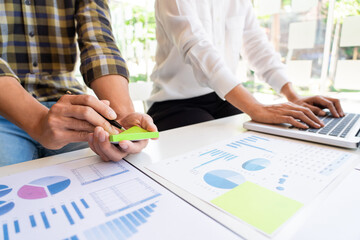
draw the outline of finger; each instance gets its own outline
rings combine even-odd
[[[290,111],[290,116],[295,117],[293,118],[301,120],[304,123],[311,127],[316,128],[320,128],[321,126],[321,125],[315,122],[310,118],[303,112],[299,111]]]
[[[133,154],[141,152],[141,150],[145,148],[146,147],[148,143],[148,139],[143,139],[145,140],[133,141],[124,140],[120,142],[119,143],[119,147],[120,147],[122,151],[126,152],[128,154]]]
[[[309,127],[305,124],[302,123],[294,119],[293,117],[289,116],[283,116],[279,118],[282,123],[288,123],[294,126],[295,127],[303,129],[308,129]]]
[[[109,160],[115,161],[119,161],[129,154],[125,152],[115,146],[109,142],[108,135],[105,136],[105,138],[103,138],[99,135],[100,136],[99,141],[98,141],[96,146],[95,146],[100,153],[101,151],[101,156],[107,156],[105,157]],[[103,133],[107,134],[106,132],[102,130]]]
[[[153,121],[153,120],[149,115],[145,114],[144,115],[141,122],[141,127],[149,131],[154,132],[158,131],[158,130],[156,126]]]
[[[119,148],[116,146],[112,144],[108,141],[101,143],[100,148],[101,146],[101,148],[105,155],[106,154],[111,161],[119,161],[121,160],[128,155],[128,153],[124,151],[122,150],[124,149]]]
[[[134,126],[138,126],[146,130],[151,131],[157,131],[157,128],[152,119],[149,115],[145,114],[136,113],[132,113],[121,119],[121,123],[124,127],[128,128]]]
[[[95,126],[86,121],[82,120],[80,120],[73,118],[66,118],[66,120],[62,123],[64,128],[67,129],[78,131],[85,131],[91,133],[89,132],[94,132]]]
[[[314,99],[314,104],[319,105],[320,105],[329,109],[331,113],[334,117],[340,117],[339,113],[338,113],[336,108],[332,101],[331,101],[324,97],[320,96]]]
[[[75,105],[79,105],[91,107],[93,109],[98,113],[107,118],[111,120],[117,119],[117,115],[113,109],[105,103],[97,99],[96,97],[88,95],[75,95],[73,96],[69,96],[69,100],[71,104]]]
[[[310,104],[305,103],[304,106],[308,108],[315,114],[319,116],[324,116],[326,115],[325,111],[324,111],[320,108],[312,105]]]
[[[83,142],[88,141],[88,138],[89,132],[83,131],[77,131],[70,130],[62,132],[61,137],[60,135],[56,136],[56,138],[63,139],[68,143],[73,142]]]
[[[309,109],[310,108],[304,107],[296,104],[292,107],[296,110],[303,113],[309,118],[311,119],[311,121],[319,125],[319,127],[324,126],[323,122]],[[308,123],[307,121],[306,123]]]
[[[92,108],[87,106],[76,105],[72,105],[64,109],[62,114],[67,117],[75,118],[80,120],[84,120],[88,122],[92,125],[95,126],[99,126],[103,128],[103,129],[111,134],[119,134],[119,133],[118,129],[111,125],[106,119],[101,116]]]
[[[88,135],[88,142],[89,146],[92,150],[93,151],[98,155],[99,155],[96,151],[95,147],[94,146],[94,134],[92,133]]]
[[[334,104],[337,111],[342,118],[343,116],[344,118],[345,114],[340,103],[340,100],[338,99],[328,97],[324,97],[333,103]]]
[[[105,131],[100,127],[96,127],[95,130],[94,135],[94,139],[93,144],[97,154],[100,156],[103,161],[110,161],[110,160],[105,153],[104,154],[101,147],[101,143],[105,141],[107,136],[107,132]]]
[[[110,106],[110,101],[108,100],[99,100],[104,103],[108,106]]]

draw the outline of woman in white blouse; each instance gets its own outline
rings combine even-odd
[[[253,120],[268,123],[289,123],[299,128],[320,127],[324,124],[315,116],[325,114],[322,108],[328,108],[335,117],[340,117],[344,115],[339,100],[321,96],[307,97],[301,97],[293,89],[278,55],[274,50],[257,21],[250,0],[156,0],[155,6],[158,48],[156,54],[156,65],[150,79],[154,82],[153,91],[148,103],[150,107],[148,112],[153,118],[155,123],[160,131],[232,115],[244,112],[248,114]],[[240,54],[248,62],[259,78],[271,85],[274,90],[285,95],[289,102],[281,104],[267,105],[258,102],[241,84],[241,79],[237,79],[235,73]]]

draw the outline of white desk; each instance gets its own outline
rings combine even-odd
[[[235,136],[245,131],[242,127],[242,123],[249,118],[245,115],[245,114],[240,115],[194,125],[167,131],[161,132],[159,140],[155,141],[150,141],[148,146],[141,153],[127,157],[128,161],[160,183],[170,189],[181,197],[246,238],[253,239],[267,239],[260,233],[236,221],[231,217],[212,207],[169,182],[154,174],[145,168],[148,165],[165,159],[171,157]],[[312,204],[307,206],[292,218],[278,234],[273,239],[360,239],[360,228],[358,227],[360,220],[360,188],[355,186],[360,180],[360,171],[349,168],[348,173],[340,177],[318,196]],[[46,166],[94,155],[90,149],[85,149],[74,152],[55,156],[0,168],[0,176],[4,176],[23,171]],[[360,149],[356,150],[344,150],[341,151],[348,151],[360,154]]]

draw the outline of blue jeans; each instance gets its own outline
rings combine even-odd
[[[45,157],[58,154],[67,152],[77,150],[88,147],[88,142],[71,143],[58,150],[52,150],[44,148],[41,144],[34,140],[23,130],[7,120],[0,115],[0,167],[17,163],[28,161],[33,159]],[[40,103],[49,108],[57,102],[42,102]]]

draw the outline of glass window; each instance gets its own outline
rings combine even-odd
[[[261,26],[264,30],[275,49],[280,55],[282,62],[287,65],[288,73],[301,95],[312,95],[322,93],[345,99],[354,99],[360,101],[360,82],[359,78],[360,72],[360,0],[252,0],[253,4]],[[132,81],[148,81],[153,68],[156,48],[154,5],[155,0],[111,0],[110,4],[114,34],[118,45],[127,61],[130,71]],[[237,74],[239,78],[248,89],[253,92],[269,94],[275,96],[271,88],[264,83],[259,81],[254,74],[240,58]]]
[[[117,44],[127,62],[131,77],[130,78],[130,82],[142,81],[146,81],[148,80],[154,65],[154,60],[156,48],[156,40],[155,31],[156,27],[154,13],[154,0],[111,0],[109,6],[111,10],[112,22],[113,30]]]

